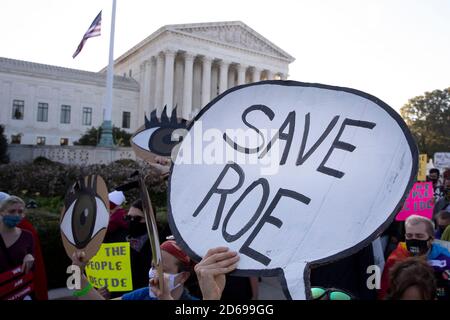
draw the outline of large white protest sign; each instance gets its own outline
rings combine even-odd
[[[450,168],[450,152],[438,152],[434,154],[434,165],[436,168],[447,169],[445,168]]]
[[[287,298],[302,299],[310,297],[309,271],[310,267],[339,259],[359,250],[380,234],[395,217],[414,182],[417,173],[418,151],[409,131],[399,115],[382,101],[370,95],[351,89],[287,81],[266,81],[230,89],[207,105],[190,126],[178,149],[169,184],[169,219],[171,228],[179,244],[194,258],[199,259],[212,247],[227,246],[241,254],[236,275],[280,276]]]

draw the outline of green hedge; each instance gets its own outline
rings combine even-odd
[[[131,174],[138,170],[146,176],[145,182],[149,191],[154,197],[155,204],[158,206],[165,206],[166,197],[161,194],[165,194],[166,188],[165,181],[161,179],[157,172],[152,167],[143,167],[133,160],[121,160],[108,164],[83,166],[67,165],[51,161],[42,157],[40,157],[32,163],[16,163],[0,165],[0,191],[2,191],[21,196],[32,197],[38,196],[47,197],[64,197],[65,193],[78,177],[91,174],[98,174],[102,176],[110,190],[122,184],[133,181],[136,178],[130,178]],[[138,197],[138,190],[130,190],[125,193],[127,199],[134,199]]]

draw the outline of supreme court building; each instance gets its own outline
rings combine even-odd
[[[234,86],[269,79],[287,79],[289,65],[294,58],[245,24],[239,21],[233,22],[202,23],[164,26],[139,43],[115,60],[112,124],[132,133],[144,123],[144,116],[156,109],[159,116],[166,105],[169,113],[176,107],[178,116],[190,120],[210,101],[221,93]],[[8,142],[24,144],[71,145],[92,126],[100,126],[103,120],[103,99],[105,92],[106,67],[96,73],[4,58],[0,58],[0,124],[4,125]]]

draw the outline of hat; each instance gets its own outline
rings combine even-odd
[[[125,197],[123,192],[121,191],[114,191],[110,193],[109,193],[108,197],[110,202],[111,202],[118,206],[122,204],[125,200]]]
[[[0,192],[0,202],[2,202],[7,199],[10,195],[4,192]]]
[[[180,247],[178,246],[174,240],[167,240],[160,245],[161,250],[163,250],[177,258],[185,267],[190,268],[191,266],[191,261],[188,255],[182,251]]]

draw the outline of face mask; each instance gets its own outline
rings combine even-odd
[[[407,250],[415,256],[425,254],[428,250],[428,240],[430,239],[425,240],[411,239],[406,239],[405,243],[406,241]]]
[[[15,227],[19,224],[22,219],[22,217],[17,215],[5,215],[2,220],[5,225],[6,226],[10,228],[14,228]]]
[[[181,285],[181,283],[177,283],[179,284],[175,285],[175,279],[178,275],[182,274],[180,273],[182,272],[175,274],[169,274],[169,291],[171,292],[177,288]],[[151,279],[157,276],[157,274],[156,270],[152,267],[149,271],[149,279]],[[153,292],[149,286],[149,296],[153,298],[157,298],[155,294]]]
[[[146,225],[147,224],[136,221],[130,221],[128,222],[129,228],[129,235],[132,237],[138,237],[143,235],[146,234],[147,230]]]

